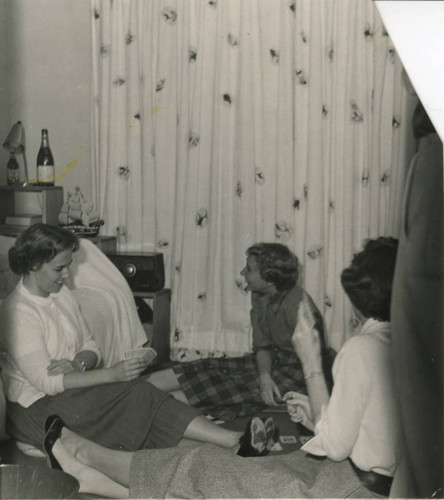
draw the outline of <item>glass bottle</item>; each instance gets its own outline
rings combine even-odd
[[[41,145],[37,157],[37,184],[41,186],[54,186],[55,180],[55,174],[54,161],[52,153],[49,146],[48,129],[42,129],[42,134]]]
[[[15,185],[19,184],[19,165],[15,157],[15,154],[12,150],[10,153],[10,157],[7,163],[7,184],[10,185]]]

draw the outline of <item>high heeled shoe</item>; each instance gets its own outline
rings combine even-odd
[[[240,447],[236,454],[245,457],[258,457],[266,455],[268,453],[267,444],[267,435],[264,422],[258,417],[253,417],[248,423],[245,431],[239,440]]]
[[[63,470],[59,463],[53,454],[52,450],[54,445],[56,441],[60,438],[62,430],[65,425],[63,421],[60,417],[56,415],[52,415],[46,420],[45,425],[45,436],[44,440],[43,445],[44,450],[47,456],[48,465],[53,469],[59,470]]]

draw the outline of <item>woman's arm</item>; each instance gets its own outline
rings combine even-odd
[[[258,349],[256,353],[256,357],[259,374],[260,390],[261,397],[265,404],[274,406],[277,404],[275,397],[275,395],[279,402],[282,398],[279,389],[271,377],[272,363],[271,353],[269,349]]]
[[[101,360],[101,354],[98,346],[91,334],[89,328],[78,303],[72,295],[68,293],[65,299],[70,301],[70,304],[75,315],[75,323],[77,327],[78,347],[78,352],[73,359],[52,359],[48,368],[48,375],[53,376],[68,373],[72,371],[80,371],[80,372],[97,368]]]
[[[83,350],[76,354],[73,360],[63,359],[55,360],[51,358],[50,364],[48,367],[48,375],[51,376],[68,373],[72,371],[78,371],[82,372],[88,370],[94,369],[97,365],[98,356],[95,352],[87,350]]]
[[[89,387],[106,383],[132,380],[136,378],[146,369],[147,363],[143,358],[136,358],[122,361],[110,368],[96,369],[85,371],[73,371],[62,373],[55,375],[49,375],[47,368],[50,362],[47,351],[41,350],[14,359],[14,364],[19,368],[20,372],[28,382],[39,390],[48,395],[55,395],[67,389]]]
[[[362,354],[361,339],[354,337],[345,343],[339,353],[335,362],[335,383],[329,403],[322,408],[322,413],[315,429],[315,438],[304,446],[304,450],[317,455],[325,455],[337,462],[349,457],[355,443],[361,427],[366,406],[369,402],[370,378]]]
[[[142,358],[133,358],[135,359],[124,360],[109,368],[97,369],[86,371],[74,371],[64,374],[63,379],[63,385],[65,390],[75,388],[89,387],[106,383],[132,380],[138,377],[147,367],[147,362]]]
[[[2,304],[1,313],[2,330],[1,335],[9,371],[18,379],[22,379],[39,391],[48,395],[54,395],[63,391],[63,375],[49,376],[47,369],[50,364],[50,357],[47,347],[43,321],[37,310],[28,304],[15,300],[16,296],[11,296]]]
[[[315,327],[317,319],[313,317],[310,310],[302,300],[299,308],[297,325],[292,338],[292,343],[298,356],[301,361],[310,401],[311,410],[314,426],[321,417],[322,406],[328,404],[330,398],[323,372],[321,352],[322,342],[320,334]]]
[[[271,340],[268,333],[264,327],[264,313],[267,301],[256,292],[252,292],[251,299],[252,307],[250,312],[251,324],[252,322],[253,349],[256,354],[257,367],[259,372],[260,394],[263,402],[269,405],[276,405],[275,396],[280,400],[281,396],[278,388],[272,379],[271,375],[272,369],[272,360],[270,348]]]
[[[48,368],[48,375],[51,376],[63,375],[63,385],[64,389],[87,387],[105,383],[131,380],[138,377],[147,366],[147,362],[141,358],[135,358],[131,360],[125,360],[109,368],[97,369],[90,369],[96,365],[97,355],[91,351],[82,351],[71,361],[65,359],[61,360],[52,360]]]
[[[52,363],[47,346],[47,335],[45,331],[45,326],[36,310],[26,304],[11,304],[2,316],[4,330],[3,335],[3,341],[7,357],[18,376],[23,378],[30,384],[40,391],[48,395],[55,395],[69,388],[77,388],[118,381],[132,380],[141,374],[148,364],[142,359],[125,360],[108,369],[97,369],[86,371],[73,371],[60,373],[56,375],[48,375],[48,368]],[[96,356],[93,352],[83,351],[83,355],[77,354],[94,368]],[[65,363],[73,363],[65,359]]]
[[[313,369],[310,365],[303,365],[304,376],[307,384],[307,391],[309,396],[312,415],[314,426],[318,422],[321,417],[322,411],[322,407],[328,404],[330,399],[322,369],[322,363],[321,367]]]

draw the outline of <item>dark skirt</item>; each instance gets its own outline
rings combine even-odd
[[[159,448],[176,446],[182,437],[191,420],[200,414],[197,410],[176,400],[164,392],[159,390],[144,380],[140,378],[129,382],[111,383],[85,388],[67,390],[54,396],[45,396],[26,408],[17,403],[7,402],[6,430],[12,438],[35,446],[42,449],[45,421],[49,415],[57,414],[62,418],[67,427],[80,435],[108,448],[132,451],[148,448]]]
[[[172,367],[180,384],[181,388],[191,405],[214,417],[230,420],[238,416],[253,415],[265,407],[260,395],[259,376],[255,354],[248,354],[242,357],[228,358],[208,358],[182,363]],[[301,362],[295,353],[274,347],[271,351],[272,355],[272,370],[271,377],[277,385],[282,396],[289,391],[297,391],[307,394]]]

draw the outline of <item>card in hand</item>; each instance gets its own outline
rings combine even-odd
[[[149,347],[141,347],[133,349],[124,352],[124,355],[125,359],[139,358],[143,358],[147,363],[148,364],[152,362],[156,357],[157,353],[153,348]]]

